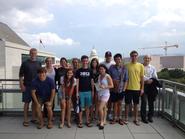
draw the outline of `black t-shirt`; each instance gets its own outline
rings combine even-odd
[[[33,79],[37,76],[37,72],[39,68],[40,70],[41,66],[41,63],[38,61],[32,61],[29,59],[24,62],[22,64],[20,68],[19,75],[19,77],[24,77],[24,85],[29,86],[31,86],[31,83]]]
[[[93,79],[93,75],[92,70],[88,69],[90,68],[84,69],[85,68],[81,68],[77,70],[76,75],[76,79],[79,79],[79,91],[82,92],[91,91],[92,90],[91,85],[91,80]]]
[[[56,76],[56,81],[58,81],[58,85],[62,84],[60,82],[60,78],[66,74],[67,70],[66,68],[61,67],[57,69]]]

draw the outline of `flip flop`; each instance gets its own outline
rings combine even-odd
[[[59,127],[61,130],[64,126],[65,125],[61,123],[60,125],[59,123]]]
[[[140,126],[140,125],[139,121],[134,120],[133,123],[138,126]]]
[[[67,124],[67,127],[70,128],[71,128],[71,124]]]

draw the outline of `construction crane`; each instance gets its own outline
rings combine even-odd
[[[170,48],[174,47],[178,48],[179,46],[177,44],[173,45],[167,45],[167,43],[166,41],[164,46],[153,47],[149,47],[139,48],[145,50],[146,49],[150,49],[161,48],[165,50],[165,56],[167,56],[167,49]]]

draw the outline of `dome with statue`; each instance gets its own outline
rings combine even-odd
[[[94,58],[100,59],[99,58],[96,50],[93,46],[93,50],[92,48],[90,55],[90,60],[92,60]]]
[[[99,57],[97,52],[95,48],[93,47],[92,51],[91,49],[90,58],[89,56],[90,61],[94,58],[96,58],[100,61],[98,62],[103,62],[104,60],[104,58]]]

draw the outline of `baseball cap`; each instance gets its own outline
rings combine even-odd
[[[108,50],[105,54],[105,57],[110,56],[112,56],[112,53],[109,51]]]

